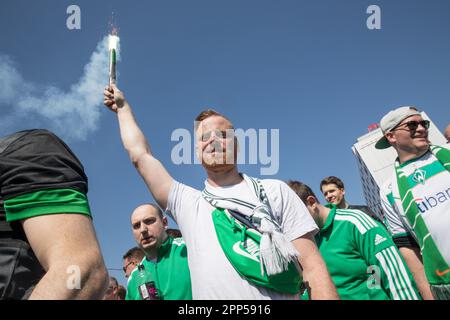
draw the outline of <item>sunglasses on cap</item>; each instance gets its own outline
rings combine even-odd
[[[396,130],[397,129],[402,126],[407,126],[410,131],[416,131],[419,125],[420,125],[426,129],[428,129],[430,126],[430,122],[429,120],[425,120],[417,121],[413,120],[399,125],[395,127],[392,131]]]

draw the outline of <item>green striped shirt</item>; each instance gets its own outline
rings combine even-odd
[[[338,209],[333,205],[328,205],[331,210],[325,223],[316,238],[320,251],[326,263],[341,299],[354,300],[410,300],[421,299],[411,274],[407,266],[384,226],[379,223],[360,210]]]

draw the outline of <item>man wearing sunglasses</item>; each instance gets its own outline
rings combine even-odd
[[[144,253],[141,248],[137,247],[133,247],[126,252],[123,257],[123,271],[125,275],[125,278],[129,279],[128,278],[136,266],[141,262],[144,257]]]
[[[322,257],[314,241],[317,226],[298,196],[282,181],[271,179],[260,180],[239,173],[236,161],[238,153],[233,124],[223,115],[213,110],[205,110],[198,115],[194,125],[197,155],[207,175],[203,192],[176,181],[170,175],[159,160],[154,157],[147,140],[136,122],[131,109],[122,92],[113,85],[104,91],[104,104],[117,114],[123,144],[136,168],[143,178],[154,198],[161,208],[168,208],[184,237],[188,251],[193,298],[212,300],[299,299],[300,285],[303,279],[312,299],[338,299],[337,293]],[[136,268],[130,278],[136,273]]]
[[[114,277],[110,276],[109,279],[109,285],[104,295],[103,300],[120,300],[119,297],[119,285],[117,279]]]
[[[385,217],[385,222],[410,269],[418,285],[420,291],[424,299],[450,299],[450,153],[447,147],[431,145],[428,139],[428,129],[431,122],[423,119],[420,112],[414,107],[404,106],[391,111],[383,117],[380,124],[384,136],[376,144],[376,149],[384,149],[392,146],[396,150],[398,157],[395,161],[395,168],[392,176],[381,190],[381,201]]]

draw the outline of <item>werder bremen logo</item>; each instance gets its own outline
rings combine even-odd
[[[425,170],[417,169],[416,170],[413,175],[413,181],[417,183],[421,183],[423,185],[425,184],[426,174]]]

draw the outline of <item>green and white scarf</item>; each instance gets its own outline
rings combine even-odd
[[[395,165],[395,181],[397,181],[398,191],[402,205],[399,209],[404,211],[400,214],[406,218],[410,227],[414,232],[422,253],[422,257],[424,265],[425,273],[429,282],[432,286],[432,290],[435,297],[450,298],[450,290],[448,285],[450,284],[450,273],[440,274],[438,270],[448,270],[449,266],[443,257],[434,241],[422,216],[416,204],[414,196],[408,182],[407,177],[402,170],[397,158]],[[447,171],[450,171],[450,150],[437,146],[431,146],[430,150]],[[395,187],[391,188],[395,193]]]
[[[299,254],[291,242],[287,240],[283,233],[280,225],[274,216],[264,188],[259,180],[243,174],[242,175],[248,186],[253,192],[255,196],[253,202],[244,201],[237,198],[227,198],[214,193],[207,184],[202,193],[203,198],[213,206],[219,209],[227,209],[234,212],[240,213],[243,217],[246,220],[261,234],[259,246],[260,266],[262,275],[266,272],[268,276],[279,274],[287,270],[291,263],[298,265],[297,258]],[[222,247],[224,251],[229,249]],[[216,233],[219,231],[216,227]]]
[[[242,278],[255,285],[283,293],[287,293],[293,295],[299,294],[302,280],[296,264],[290,263],[287,271],[273,275],[261,274],[261,267],[259,247],[261,240],[261,233],[255,229],[247,227],[246,223],[242,223],[233,216],[229,210],[217,208],[212,212],[212,216],[217,238],[224,253],[230,263],[236,271]]]

